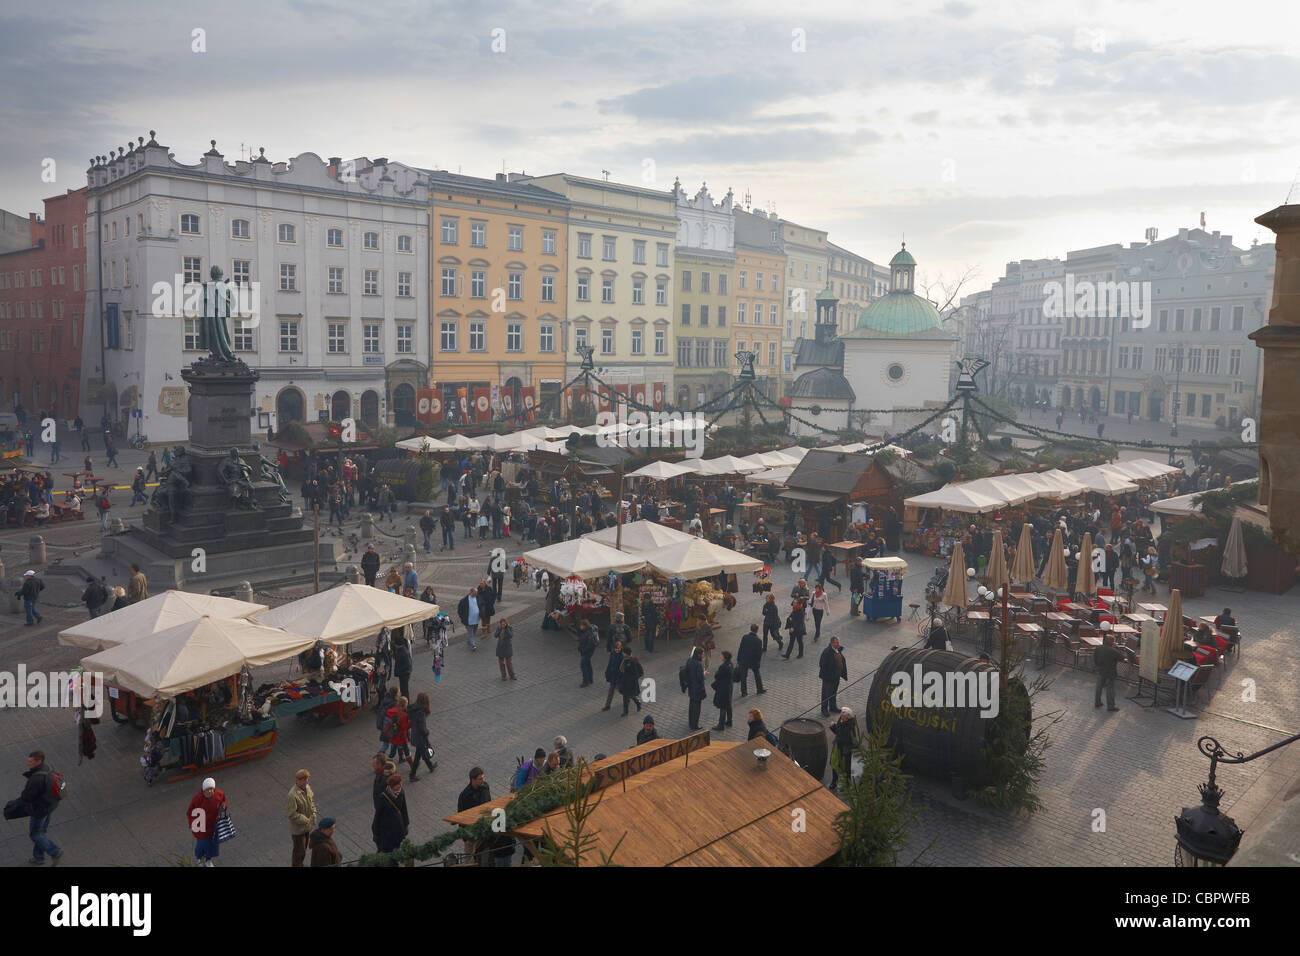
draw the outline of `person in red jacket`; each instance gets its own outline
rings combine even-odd
[[[410,763],[410,754],[408,744],[408,731],[411,725],[407,711],[408,698],[399,695],[394,706],[386,711],[384,725],[386,732],[384,740],[389,746],[389,758],[396,758],[399,751],[405,762]]]
[[[201,867],[213,867],[213,859],[219,855],[219,843],[216,837],[216,826],[219,813],[227,807],[226,796],[223,791],[217,789],[213,777],[204,778],[200,792],[193,797],[187,810],[187,823],[196,841],[194,854]]]

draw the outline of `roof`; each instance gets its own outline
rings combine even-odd
[[[779,498],[790,500],[801,501],[814,504],[829,504],[838,500],[843,495],[797,489],[790,489],[777,494]]]
[[[872,460],[869,456],[814,450],[810,450],[805,456],[786,482],[787,488],[794,489],[828,492],[837,495],[846,495],[852,492],[864,474],[871,468]]]
[[[938,310],[931,302],[914,293],[895,290],[882,297],[863,310],[854,329],[844,334],[840,338],[876,338],[888,336],[955,339],[944,331]]]
[[[912,255],[906,251],[905,242],[900,250],[890,261],[890,266],[905,265],[912,266],[916,266],[916,261]]]
[[[842,369],[844,364],[844,345],[836,339],[821,341],[814,338],[799,338],[795,346],[794,368],[816,366],[833,366]]]
[[[524,182],[501,182],[497,180],[452,173],[442,170],[419,169],[429,177],[431,193],[439,187],[455,189],[473,190],[499,194],[541,203],[569,206],[572,202],[564,195]]]
[[[843,374],[835,369],[822,367],[803,373],[793,383],[788,394],[792,398],[840,400],[855,401],[856,394]]]

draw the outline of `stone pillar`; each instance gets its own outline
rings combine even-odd
[[[408,525],[405,534],[405,542],[408,550],[415,550],[417,546],[417,531],[414,525]]]
[[[115,535],[124,533],[125,529],[125,525],[123,519],[119,518],[114,518],[109,520],[109,526],[111,533]]]
[[[367,511],[361,515],[361,527],[360,536],[363,540],[373,538],[374,534],[374,523],[373,515]]]
[[[234,597],[238,600],[250,603],[254,603],[253,589],[249,581],[241,581],[237,587]]]
[[[29,543],[29,553],[28,564],[34,567],[47,564],[46,555],[46,551],[44,538],[38,534],[30,538]]]
[[[411,562],[413,566],[417,563],[417,552],[414,543],[408,543],[405,547],[403,552],[402,559],[403,564],[406,562]]]
[[[1259,432],[1260,475],[1258,500],[1267,507],[1270,524],[1277,540],[1293,555],[1300,555],[1300,205],[1283,205],[1259,217],[1255,221],[1276,233],[1276,260],[1273,300],[1268,324],[1248,336],[1264,351]]]
[[[362,583],[362,577],[358,565],[350,565],[346,572],[346,579],[348,583],[354,584],[358,585]]]

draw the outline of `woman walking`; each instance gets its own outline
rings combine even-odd
[[[409,816],[400,774],[394,773],[388,778],[386,787],[375,801],[375,816],[372,825],[378,852],[390,853],[399,848],[405,838],[409,828]]]
[[[392,707],[387,710],[383,722],[383,741],[389,745],[389,757],[395,759],[400,751],[403,760],[410,763],[410,756],[408,742],[408,732],[410,728],[410,720],[407,714],[408,698],[399,694]]]
[[[829,606],[829,599],[825,592],[822,584],[818,582],[811,599],[811,607],[815,625],[814,643],[819,640],[823,617]]]
[[[496,639],[496,655],[498,660],[502,681],[517,679],[513,669],[513,630],[508,619],[503,617],[498,624]]]
[[[420,693],[413,704],[406,710],[410,725],[409,737],[413,750],[410,766],[410,781],[415,782],[418,778],[418,771],[422,759],[432,774],[438,764],[432,760],[434,750],[430,743],[427,722],[431,707],[427,693]]]
[[[611,709],[613,698],[619,687],[623,656],[622,651],[622,641],[615,641],[609,654],[604,674],[608,686],[607,699],[601,711],[607,711]]]
[[[193,797],[187,810],[187,822],[189,830],[196,840],[194,854],[199,866],[204,867],[214,867],[213,861],[219,854],[219,842],[216,836],[217,821],[222,811],[227,810],[227,802],[225,793],[217,788],[213,777],[209,777],[203,780],[200,792]]]
[[[762,611],[763,621],[763,630],[764,652],[767,648],[769,634],[776,642],[779,650],[783,650],[783,642],[780,635],[780,627],[781,623],[779,611],[774,593],[767,593]]]

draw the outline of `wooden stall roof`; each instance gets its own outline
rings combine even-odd
[[[837,840],[831,823],[846,806],[784,755],[774,751],[764,767],[756,763],[752,744],[714,745],[691,754],[690,765],[674,760],[627,779],[626,793],[618,786],[604,789],[602,801],[589,818],[590,831],[596,839],[592,858],[616,850],[614,862],[628,866],[810,866],[824,864],[836,852]],[[565,825],[563,810],[514,831],[521,837],[537,837],[551,820],[557,832]],[[796,832],[792,826],[794,808],[805,811],[806,831]],[[711,751],[717,752],[708,759],[700,759]],[[637,777],[647,778],[634,787]]]

